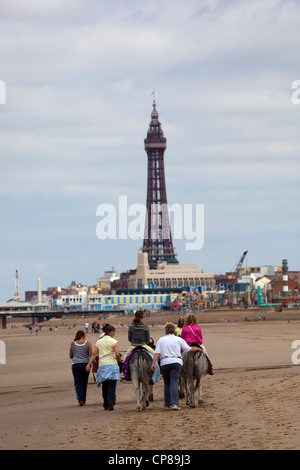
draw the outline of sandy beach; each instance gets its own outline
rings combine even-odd
[[[255,450],[294,450],[300,448],[300,365],[292,363],[292,355],[296,350],[292,348],[292,343],[300,338],[300,309],[287,309],[280,314],[264,310],[265,322],[258,319],[261,313],[257,310],[219,313],[215,312],[198,315],[206,347],[214,367],[215,375],[205,377],[203,385],[203,403],[194,409],[186,406],[184,398],[180,401],[181,411],[163,411],[163,380],[154,386],[154,400],[146,410],[139,413],[135,412],[136,401],[132,383],[121,383],[117,388],[117,403],[113,412],[103,411],[101,393],[90,374],[86,407],[79,407],[76,401],[70,360],[68,355],[70,344],[77,330],[83,328],[85,320],[79,317],[54,320],[45,323],[37,335],[24,327],[24,320],[9,320],[7,330],[0,330],[0,340],[4,341],[6,348],[6,364],[0,365],[0,450],[73,450],[77,449],[120,450]],[[111,317],[106,320],[117,328],[116,336],[121,351],[126,351],[129,345],[127,338],[127,325],[132,320],[128,317]],[[176,321],[179,315],[159,315],[145,319],[155,343],[163,334],[166,320]],[[86,338],[94,345],[98,337],[96,333],[89,333]],[[50,325],[58,327],[57,331],[48,329]],[[98,318],[88,317],[89,323]],[[77,327],[69,328],[74,322]],[[12,328],[14,322],[18,327]]]

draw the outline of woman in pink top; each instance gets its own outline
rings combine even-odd
[[[203,342],[202,333],[200,328],[197,324],[197,320],[195,315],[193,314],[188,314],[185,319],[185,323],[180,336],[186,341],[188,345],[195,345],[202,346]]]

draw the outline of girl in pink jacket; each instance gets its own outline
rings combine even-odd
[[[196,345],[201,346],[204,351],[206,351],[206,350],[203,344],[203,339],[201,330],[197,323],[196,315],[192,314],[188,314],[185,319],[185,323],[180,336],[186,341],[188,345]]]

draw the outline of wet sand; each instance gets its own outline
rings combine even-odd
[[[264,311],[267,321],[258,321],[259,311],[229,313],[224,315],[213,313],[199,317],[205,344],[214,367],[215,375],[205,377],[203,385],[203,403],[194,409],[187,407],[184,399],[180,400],[181,411],[163,411],[163,380],[154,386],[154,400],[146,410],[139,413],[135,411],[136,401],[132,383],[121,383],[117,388],[117,403],[113,412],[103,411],[101,394],[90,373],[86,406],[80,408],[76,402],[71,369],[71,361],[68,356],[69,347],[77,330],[83,328],[85,320],[80,318],[46,321],[41,331],[30,333],[19,320],[17,328],[11,328],[12,319],[8,323],[8,328],[0,331],[0,339],[6,344],[6,364],[0,366],[0,450],[73,450],[77,449],[122,450],[220,450],[265,449],[292,450],[300,448],[300,365],[293,364],[292,355],[296,350],[292,348],[292,343],[300,338],[300,311],[286,309],[281,315]],[[111,318],[107,321],[117,327],[116,336],[121,352],[128,348],[127,331],[128,318]],[[176,321],[178,315],[146,318],[151,334],[155,341],[164,334],[163,326],[167,318]],[[94,345],[99,334],[89,333],[86,338]],[[49,324],[58,325],[58,331],[49,331]],[[78,325],[73,330],[67,327],[75,321]],[[245,316],[256,319],[256,321],[245,321]],[[124,327],[118,325],[120,320],[125,323]],[[230,317],[230,322],[224,322],[226,317]]]

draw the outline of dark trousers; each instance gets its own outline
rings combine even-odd
[[[102,387],[102,394],[104,402],[103,406],[105,410],[109,409],[109,406],[111,402],[114,406],[115,405],[116,399],[116,380],[106,380],[101,383]]]
[[[76,397],[79,403],[82,402],[86,403],[86,396],[89,373],[86,370],[87,363],[77,363],[72,365],[72,370],[74,379],[74,383],[76,395]]]
[[[179,363],[171,363],[161,367],[161,372],[163,377],[164,383],[164,406],[169,407],[173,404],[179,405],[179,399],[178,388],[179,378],[182,367]]]

